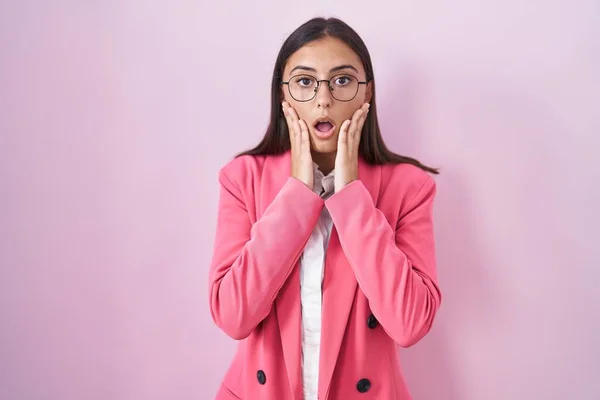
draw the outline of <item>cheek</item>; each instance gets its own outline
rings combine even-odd
[[[299,118],[305,121],[310,130],[311,123],[312,123],[310,111],[309,107],[307,107],[307,105],[293,101],[295,102],[291,103],[290,103],[297,113]]]
[[[346,103],[345,102],[343,109],[341,113],[342,118],[342,122],[347,119],[351,120],[354,113],[357,110],[363,105],[363,102],[359,99],[355,99],[350,102]]]

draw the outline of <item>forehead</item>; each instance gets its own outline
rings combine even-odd
[[[349,64],[354,66],[361,74],[365,73],[359,56],[344,42],[336,38],[328,37],[308,43],[291,55],[286,64],[284,70],[284,75],[287,75],[291,69],[298,65],[302,65],[316,69],[318,73],[326,74],[332,68],[342,65]]]

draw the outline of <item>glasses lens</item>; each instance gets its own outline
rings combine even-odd
[[[358,91],[358,79],[357,79],[351,75],[343,75],[337,75],[331,78],[330,82],[330,86],[332,89],[332,95],[336,100],[343,101],[349,101],[353,99],[356,95]]]
[[[309,75],[298,75],[290,78],[288,86],[289,86],[290,95],[297,101],[306,101],[310,100],[315,96],[317,84],[317,79]]]

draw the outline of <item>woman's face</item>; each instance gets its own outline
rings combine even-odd
[[[291,107],[295,109],[300,119],[304,120],[308,126],[312,150],[324,154],[336,152],[339,130],[344,120],[352,118],[353,113],[365,103],[371,100],[371,84],[358,84],[358,91],[353,99],[349,101],[338,101],[334,96],[345,100],[349,93],[355,93],[346,86],[353,79],[362,82],[366,81],[366,74],[359,56],[346,44],[340,40],[329,36],[319,40],[308,43],[291,55],[284,68],[283,75],[283,81],[290,81],[290,85],[282,85],[282,92],[283,98]],[[318,80],[328,80],[335,77],[333,94],[329,88],[326,82],[321,82],[314,98],[306,102],[298,101],[294,98],[309,97],[313,94],[314,77]],[[318,120],[328,119],[330,123],[318,123]],[[293,98],[290,94],[290,88],[294,94]]]

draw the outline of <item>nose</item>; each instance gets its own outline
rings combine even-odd
[[[316,95],[316,99],[318,107],[325,108],[330,106],[332,101],[332,96],[329,87],[329,81],[321,81],[318,88]]]

